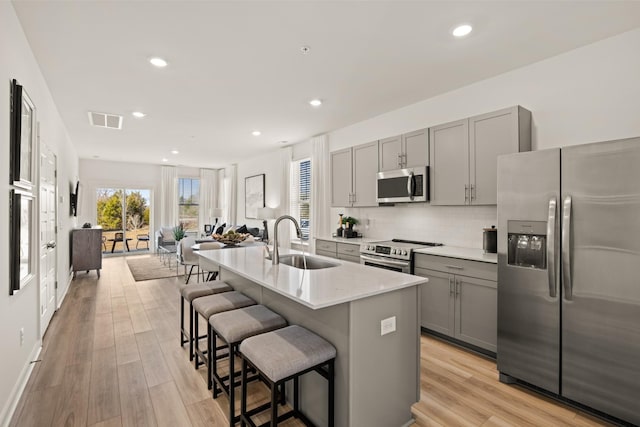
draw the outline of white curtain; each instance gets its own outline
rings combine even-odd
[[[214,219],[212,213],[213,209],[219,207],[218,202],[218,171],[209,169],[200,169],[200,196],[199,205],[200,209],[199,218],[199,222],[202,226],[202,230],[204,230],[204,224],[213,224]]]
[[[329,177],[329,144],[327,135],[322,135],[311,139],[311,187],[310,232],[309,251],[315,254],[315,238],[330,236],[329,227],[329,190],[330,186]]]
[[[170,166],[161,166],[161,208],[161,227],[173,227],[177,225],[178,221],[178,179],[177,168]]]
[[[281,170],[282,177],[280,185],[280,202],[278,215],[290,215],[290,185],[292,152],[293,153],[292,147],[284,147],[281,152]],[[279,247],[290,248],[292,224],[287,220],[284,222],[288,225],[281,224],[278,229],[278,241]],[[275,229],[273,234],[271,234],[272,238],[275,234]]]
[[[224,200],[222,204],[226,225],[236,225],[237,207],[237,165],[233,164],[225,169],[224,186]]]

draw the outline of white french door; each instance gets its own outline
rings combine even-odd
[[[57,231],[56,174],[56,156],[42,143],[40,153],[40,188],[39,207],[40,229],[40,266],[39,270],[40,278],[40,332],[43,337],[56,308],[57,288]]]

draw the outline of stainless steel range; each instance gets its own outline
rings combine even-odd
[[[414,250],[443,245],[439,243],[425,242],[397,239],[392,240],[374,243],[362,243],[360,249],[360,259],[361,264],[410,274],[414,271]]]

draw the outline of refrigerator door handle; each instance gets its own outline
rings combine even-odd
[[[563,204],[562,237],[562,266],[563,282],[564,298],[569,301],[572,300],[571,260],[571,216],[572,200],[571,196],[565,196]]]
[[[549,206],[547,228],[547,242],[548,266],[549,296],[553,298],[557,297],[556,266],[556,225],[557,199],[554,197],[549,200]]]

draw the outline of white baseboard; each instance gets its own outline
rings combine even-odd
[[[14,413],[35,365],[36,364],[31,362],[37,360],[42,348],[42,342],[40,339],[36,344],[31,354],[22,370],[5,406],[0,414],[0,420],[2,420],[0,426],[4,427],[8,426]]]
[[[66,296],[71,285],[71,283],[73,279],[73,274],[71,273],[68,278],[67,286],[66,287],[64,293],[60,296],[58,297],[56,310],[60,308],[64,299]]]

